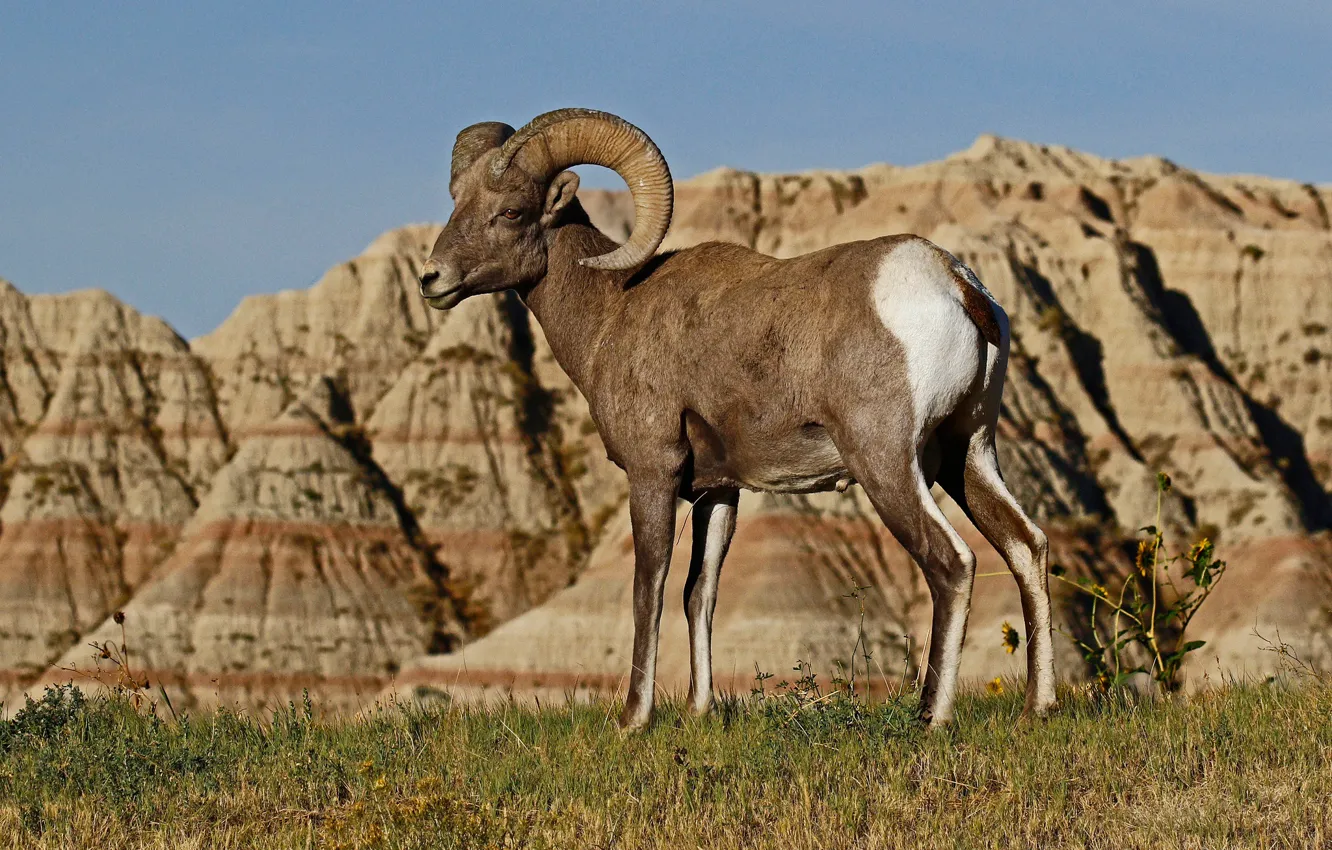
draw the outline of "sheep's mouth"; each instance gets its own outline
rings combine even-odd
[[[451,287],[442,292],[427,294],[423,286],[422,295],[427,304],[434,309],[447,310],[457,305],[463,298],[465,293],[469,288],[469,284],[475,277],[475,270],[464,276]]]
[[[440,310],[446,310],[455,306],[462,300],[463,292],[461,285],[444,293],[425,297],[426,303],[432,308]]]

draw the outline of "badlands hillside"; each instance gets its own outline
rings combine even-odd
[[[100,291],[29,297],[0,282],[0,497],[0,695],[107,667],[87,645],[122,636],[112,614],[123,610],[133,668],[166,687],[176,705],[289,698],[304,688],[331,704],[357,705],[386,690],[427,695],[441,689],[615,687],[629,669],[631,554],[622,475],[607,463],[581,400],[550,356],[540,331],[514,296],[476,298],[448,314],[429,311],[416,294],[415,273],[438,227],[416,225],[387,233],[308,289],[247,298],[217,330],[192,342]],[[1002,462],[1012,489],[1051,534],[1055,562],[1094,576],[1124,568],[1135,529],[1154,520],[1156,471],[1175,479],[1165,518],[1178,544],[1212,537],[1231,568],[1191,635],[1210,642],[1190,672],[1257,671],[1269,661],[1254,626],[1319,657],[1332,603],[1332,261],[1331,188],[1263,178],[1205,176],[1157,158],[1113,162],[1069,150],[981,136],[969,150],[927,165],[771,176],[723,169],[680,183],[669,249],[717,238],[785,257],[844,241],[910,231],[934,240],[969,262],[1013,317],[1014,338],[1002,429]],[[825,673],[851,653],[861,616],[885,680],[910,672],[927,629],[929,602],[922,580],[853,491],[808,499],[747,494],[720,592],[714,655],[722,683],[746,690],[756,667],[780,675],[801,659]],[[1014,586],[994,552],[944,498],[943,504],[982,560],[963,673],[985,679],[1023,669],[1000,645],[1001,623],[1022,624]],[[683,615],[674,601],[663,620],[662,686],[674,691],[688,682]],[[600,227],[621,239],[632,215],[626,194],[586,191],[582,200]],[[671,594],[678,600],[688,543],[679,544]],[[1078,658],[1060,637],[1063,671],[1077,676]],[[1076,604],[1056,589],[1064,621],[1076,627]]]

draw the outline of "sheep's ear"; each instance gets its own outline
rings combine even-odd
[[[554,176],[546,195],[544,213],[542,219],[542,224],[548,226],[568,204],[574,200],[579,186],[579,178],[577,174],[571,171],[564,171]]]

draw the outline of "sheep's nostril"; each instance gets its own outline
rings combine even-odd
[[[461,277],[455,266],[446,263],[442,264],[432,260],[423,265],[419,278],[419,287],[421,296],[427,300],[442,298],[447,295],[455,294],[461,285]]]

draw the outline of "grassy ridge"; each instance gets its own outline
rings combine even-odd
[[[650,733],[625,739],[615,730],[612,705],[550,708],[391,708],[357,719],[322,721],[301,705],[260,720],[223,710],[170,722],[143,716],[124,701],[53,692],[0,724],[0,847],[307,847],[895,847],[899,846],[1210,847],[1327,846],[1332,840],[1332,685],[1312,681],[1299,687],[1239,686],[1154,704],[1064,694],[1061,713],[1044,723],[1019,723],[1020,695],[965,697],[954,730],[930,734],[913,724],[914,698],[871,706],[841,698],[803,707],[782,699],[730,700],[716,716],[693,721],[668,702]]]

